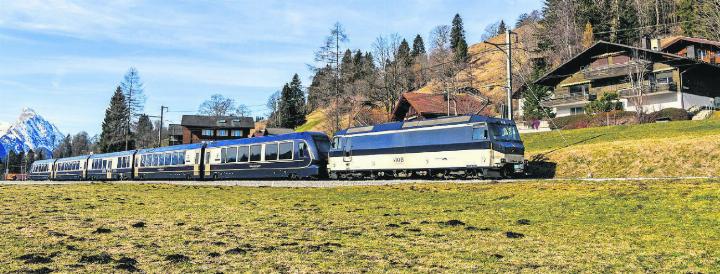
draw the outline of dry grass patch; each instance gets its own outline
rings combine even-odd
[[[573,182],[534,182],[491,184],[437,184],[315,189],[178,186],[166,185],[122,185],[0,186],[0,234],[0,267],[3,272],[43,269],[64,272],[106,272],[123,271],[168,272],[214,272],[218,271],[303,272],[339,271],[344,272],[413,272],[542,271],[573,272],[590,270],[608,272],[711,272],[720,269],[720,234],[716,228],[720,225],[720,183],[713,181],[679,181],[583,183]]]

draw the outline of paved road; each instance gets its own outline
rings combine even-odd
[[[517,179],[495,180],[420,180],[416,179],[394,180],[368,180],[346,181],[317,180],[315,181],[274,181],[270,180],[240,181],[113,181],[109,182],[97,181],[0,181],[0,184],[7,185],[55,185],[78,184],[107,183],[132,184],[162,184],[185,185],[216,186],[234,186],[257,187],[334,187],[357,186],[375,186],[418,183],[460,183],[477,184],[506,183],[543,180],[544,181],[588,181],[592,182],[609,181],[661,180],[692,179],[711,179],[720,181],[720,177],[694,177],[658,177],[636,178],[589,178],[567,179]]]

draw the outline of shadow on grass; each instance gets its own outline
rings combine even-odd
[[[556,148],[547,152],[534,155],[529,159],[527,169],[528,174],[532,178],[554,178],[556,174],[557,163],[549,161],[548,155],[565,148],[585,143],[603,136],[607,134],[598,134],[600,135],[593,136],[568,145]]]

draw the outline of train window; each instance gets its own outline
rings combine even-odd
[[[278,145],[275,143],[271,144],[265,144],[265,161],[270,161],[277,160],[278,158]]]
[[[227,148],[222,148],[221,151],[221,163],[227,163],[228,161]]]
[[[332,144],[332,148],[335,149],[339,149],[341,148],[340,141],[341,139],[339,137],[335,137],[333,140]]]
[[[195,163],[197,166],[200,162],[200,155],[201,154],[197,153],[195,155]]]
[[[171,160],[171,165],[178,165],[179,163],[179,158],[177,153],[172,153],[171,156],[172,157]]]
[[[251,146],[250,147],[250,161],[261,161],[261,145],[253,145]]]
[[[279,144],[279,159],[282,160],[292,160],[293,158],[293,143],[291,142],[284,142]]]
[[[322,136],[317,135],[313,136],[313,140],[315,143],[317,150],[322,154],[326,154],[329,152],[330,148],[330,140],[326,136]]]
[[[157,166],[158,162],[158,158],[156,154],[150,154],[152,155],[148,155],[149,162],[149,166]]]
[[[227,149],[227,161],[228,163],[232,163],[237,162],[237,152],[238,148],[236,147],[232,147]]]
[[[171,165],[172,165],[172,154],[170,153],[165,153],[165,164],[166,166]]]
[[[249,158],[249,147],[247,146],[242,146],[238,148],[238,162],[248,162]]]
[[[185,164],[185,153],[183,152],[179,152],[177,153],[178,155],[178,164],[183,165]]]
[[[475,140],[484,140],[488,139],[488,135],[487,128],[484,126],[474,126],[473,128],[472,135],[472,139]]]
[[[310,155],[309,154],[307,150],[307,144],[304,142],[299,142],[298,145],[298,158],[306,158]]]
[[[206,152],[205,155],[205,164],[209,164],[210,158],[210,152]]]

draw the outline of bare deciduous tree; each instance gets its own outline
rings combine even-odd
[[[232,98],[227,98],[220,94],[213,94],[210,99],[205,101],[201,104],[199,108],[198,113],[202,115],[215,116],[225,116],[229,115],[235,111],[235,102]]]

